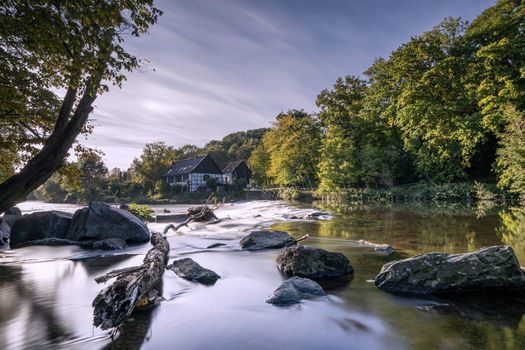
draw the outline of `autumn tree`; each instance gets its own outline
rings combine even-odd
[[[168,146],[163,142],[153,142],[155,143],[146,144],[140,157],[133,160],[130,170],[131,180],[134,183],[141,185],[144,190],[151,193],[154,192],[156,183],[160,181],[160,177],[164,174],[173,163],[176,156],[176,151],[172,146]]]
[[[0,118],[2,125],[0,135],[1,151],[0,182],[0,212],[25,199],[27,195],[47,180],[63,163],[78,134],[86,129],[88,117],[93,109],[93,104],[99,94],[108,90],[110,84],[120,86],[125,79],[124,72],[133,70],[140,65],[140,61],[124,49],[123,42],[126,37],[143,35],[162,12],[153,6],[153,0],[121,1],[86,0],[82,1],[4,1],[0,3]],[[63,91],[63,96],[58,96],[58,91]]]

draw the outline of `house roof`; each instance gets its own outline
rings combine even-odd
[[[201,156],[175,161],[173,164],[162,177],[172,176],[177,175],[188,174],[192,172],[208,155],[207,154]]]
[[[244,163],[244,160],[241,160],[237,161],[231,162],[225,165],[222,170],[223,173],[232,173],[238,165],[239,166],[243,161]]]

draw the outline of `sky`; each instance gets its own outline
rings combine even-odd
[[[145,144],[158,141],[177,147],[187,144],[202,146],[212,139],[219,139],[232,132],[270,126],[277,113],[294,108],[316,113],[315,99],[319,92],[332,86],[337,78],[346,75],[361,75],[376,57],[388,57],[389,53],[414,36],[432,28],[444,18],[449,16],[472,20],[486,8],[494,4],[495,0],[178,0],[160,0],[155,3],[164,13],[146,36],[131,39],[125,44],[128,50],[140,58],[149,60],[141,69],[130,73],[122,89],[114,88],[97,99],[95,110],[90,119],[95,128],[93,134],[79,140],[83,144],[105,152],[104,160],[109,168],[118,167],[126,170],[134,158],[139,156]]]

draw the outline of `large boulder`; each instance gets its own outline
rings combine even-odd
[[[464,292],[485,290],[525,288],[525,276],[510,246],[493,246],[480,249],[476,252],[461,254],[429,253],[420,255],[410,258],[391,262],[383,266],[375,281],[377,287],[387,292],[400,294],[423,295]]]
[[[92,202],[88,207],[77,210],[74,215],[67,234],[67,238],[74,241],[93,240],[103,240],[111,238],[118,238],[128,242],[149,242],[149,232],[146,224],[137,217],[125,210],[112,207],[104,203],[98,202]]]
[[[97,241],[93,242],[92,248],[94,249],[107,250],[121,250],[125,249],[127,245],[125,241],[119,238],[110,238],[105,240]]]
[[[300,246],[289,247],[285,249],[278,255],[276,260],[278,268],[287,275],[309,278],[314,280],[336,278],[346,276],[354,272],[347,257],[341,253],[330,252],[322,249],[299,245]]]
[[[277,248],[282,248],[286,246],[295,245],[297,241],[286,232],[278,231],[254,231],[249,234],[241,239],[239,244],[240,244],[241,249],[248,250],[255,250]]]
[[[215,283],[220,277],[218,274],[211,270],[204,268],[196,262],[190,258],[185,258],[174,261],[171,265],[167,266],[167,268],[173,271],[180,277],[191,281],[195,281],[203,284],[210,285]]]
[[[10,246],[13,248],[22,243],[49,238],[57,238],[62,239],[66,238],[67,231],[72,219],[73,214],[59,211],[45,211],[43,212],[37,212],[27,215],[25,215],[16,220],[11,229],[10,240]]]
[[[326,294],[322,287],[316,282],[306,278],[296,277],[292,277],[281,284],[270,296],[265,302],[277,305],[285,305],[298,303],[303,299],[326,295]]]

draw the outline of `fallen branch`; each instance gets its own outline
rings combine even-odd
[[[94,325],[99,327],[103,330],[119,326],[133,311],[137,307],[155,304],[158,300],[159,292],[165,267],[168,261],[169,244],[164,236],[160,233],[154,232],[151,236],[151,242],[154,247],[150,249],[143,260],[143,264],[139,266],[115,270],[108,273],[95,279],[96,283],[106,283],[109,279],[117,277],[115,281],[108,287],[99,292],[92,304],[94,308]]]
[[[218,223],[220,219],[214,214],[214,211],[224,204],[224,199],[222,203],[216,203],[216,198],[214,195],[210,195],[206,202],[203,206],[193,207],[189,208],[187,212],[188,218],[183,222],[177,225],[172,224],[168,225],[164,228],[163,233],[166,234],[172,228],[175,232],[179,229],[184,226],[189,227],[188,224],[192,222],[202,222],[211,221],[211,223]]]

